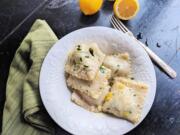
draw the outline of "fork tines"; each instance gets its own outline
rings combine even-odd
[[[114,28],[115,28],[122,31],[122,32],[127,33],[127,32],[130,33],[130,32],[126,26],[117,18],[116,19],[115,15],[112,15],[111,20],[111,22]]]

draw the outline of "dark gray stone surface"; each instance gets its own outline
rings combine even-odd
[[[180,135],[180,59],[180,12],[180,0],[139,0],[141,7],[140,11],[137,17],[130,21],[125,21],[124,24],[137,36],[141,31],[142,35],[142,42],[147,42],[149,48],[150,48],[176,70],[178,74],[177,78],[172,80],[162,72],[159,68],[155,67],[157,78],[157,91],[155,101],[150,112],[142,123],[132,131],[126,135]],[[37,18],[45,19],[47,21],[59,38],[74,30],[84,27],[93,26],[102,26],[113,27],[110,25],[109,18],[112,13],[112,7],[113,3],[106,0],[100,12],[90,17],[83,16],[79,10],[79,9],[77,0],[6,0],[1,0],[0,3],[0,117],[0,121],[2,121],[2,112],[5,99],[5,92],[7,76],[8,76],[9,67],[15,52],[25,35],[26,35],[32,24]],[[65,131],[57,126],[57,135],[70,135]]]

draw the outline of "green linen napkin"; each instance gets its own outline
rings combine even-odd
[[[42,62],[48,51],[52,46],[58,39],[54,33],[48,25],[45,20],[36,20],[31,29],[25,38],[22,42],[16,53],[11,65],[8,78],[6,92],[6,98],[5,105],[3,113],[3,120],[2,135],[39,135],[54,134],[53,122],[48,115],[44,108],[40,97],[39,88],[39,75]]]

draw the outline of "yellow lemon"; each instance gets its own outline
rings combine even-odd
[[[126,20],[133,19],[131,18],[135,17],[139,10],[139,5],[138,0],[116,0],[114,4],[113,9],[115,14],[119,19]]]
[[[80,10],[86,15],[92,15],[98,12],[100,9],[103,3],[103,0],[79,0]]]

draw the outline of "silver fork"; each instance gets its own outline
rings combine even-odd
[[[132,32],[117,18],[113,15],[112,14],[111,20],[112,21],[110,21],[114,28],[121,31],[126,34],[130,36],[139,43],[139,45],[143,47],[153,61],[167,73],[171,78],[175,78],[177,75],[177,73],[168,65],[158,56],[151,50],[145,45],[141,42],[135,38]]]

